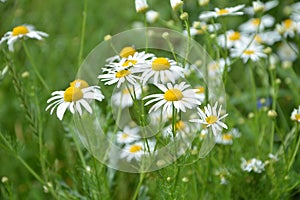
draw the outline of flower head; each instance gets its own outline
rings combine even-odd
[[[148,23],[154,23],[159,17],[159,13],[158,12],[153,10],[150,10],[146,12],[146,19]]]
[[[72,82],[71,82],[69,87],[64,91],[56,91],[52,93],[52,97],[47,100],[47,103],[51,103],[46,107],[46,111],[51,108],[50,113],[51,115],[56,107],[57,109],[56,114],[61,121],[63,117],[65,112],[69,107],[70,112],[73,114],[77,111],[81,116],[83,112],[82,107],[88,111],[90,113],[92,113],[92,109],[89,104],[89,100],[93,99],[99,101],[103,101],[104,97],[101,92],[99,86],[89,86],[85,81],[81,80],[76,80]]]
[[[291,120],[298,122],[300,122],[300,105],[297,110],[295,107],[291,114],[291,118],[290,116]]]
[[[262,56],[264,58],[268,56],[263,52],[263,46],[253,43],[250,45],[248,45],[245,43],[237,47],[231,49],[231,57],[241,57],[244,63],[246,63],[249,59],[253,61],[254,62],[258,61]]]
[[[201,119],[192,119],[189,121],[206,125],[207,127],[211,127],[212,131],[215,136],[219,135],[218,134],[222,129],[223,128],[227,129],[228,128],[226,124],[223,122],[221,120],[228,116],[228,113],[221,116],[221,114],[222,106],[220,106],[218,111],[217,112],[218,103],[216,102],[213,108],[209,103],[208,105],[204,107],[204,111],[202,111],[199,107],[198,110],[198,114],[200,118]]]
[[[139,136],[138,134],[139,130],[140,130],[139,127],[130,128],[129,126],[125,126],[123,131],[118,131],[117,134],[117,143],[122,144],[129,144],[141,138]]]
[[[143,98],[144,100],[151,99],[144,105],[148,105],[152,103],[157,102],[150,108],[149,113],[155,111],[162,107],[163,111],[163,113],[172,113],[173,104],[175,108],[179,113],[179,111],[186,112],[186,108],[191,109],[198,105],[202,104],[201,103],[196,96],[196,90],[193,89],[189,89],[190,86],[184,82],[179,83],[181,84],[175,84],[174,86],[170,83],[167,84],[167,86],[160,84],[155,85],[160,89],[160,90],[164,92],[163,94],[152,94],[147,96]]]
[[[205,13],[200,14],[199,18],[200,20],[207,19],[214,17],[215,18],[223,16],[234,15],[241,15],[245,14],[241,11],[238,10],[242,10],[240,9],[244,8],[245,5],[238,5],[238,6],[226,8],[221,9],[217,8],[216,7],[214,11],[203,12]]]
[[[179,8],[183,5],[183,1],[179,0],[170,0],[170,3],[173,10],[177,10]]]
[[[129,107],[133,105],[134,102],[133,97],[134,97],[137,99],[139,99],[142,93],[142,91],[139,85],[134,85],[136,86],[122,87],[120,91],[118,91],[112,95],[112,103],[117,106],[121,106],[123,108]]]
[[[250,172],[252,171],[256,173],[260,173],[265,170],[265,165],[262,161],[255,158],[254,158],[247,160],[244,158],[240,159],[242,160],[241,167],[243,171]]]
[[[148,5],[146,0],[135,0],[135,5],[136,11],[137,13],[144,12],[148,9],[149,6]]]
[[[7,46],[8,44],[9,51],[14,51],[14,46],[13,46],[16,41],[22,38],[33,38],[38,40],[42,40],[43,38],[48,36],[48,34],[43,32],[34,30],[34,27],[30,25],[20,25],[22,26],[17,26],[13,28],[13,30],[6,33],[5,33],[3,37],[1,38],[0,43],[1,44],[5,41],[7,41]]]
[[[122,151],[120,157],[123,158],[127,158],[125,159],[129,162],[133,159],[137,160],[138,161],[140,160],[142,156],[149,155],[148,153],[151,152],[155,151],[154,150],[155,143],[152,141],[148,141],[147,146],[144,142],[138,141],[131,144],[126,145]],[[148,148],[149,146],[149,150]]]

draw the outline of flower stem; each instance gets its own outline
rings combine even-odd
[[[28,58],[32,66],[32,68],[37,77],[47,91],[48,92],[50,92],[50,90],[47,84],[44,79],[39,72],[31,56],[31,54],[30,54],[26,44],[25,41],[22,42],[26,55]]]
[[[139,181],[133,196],[132,200],[136,200],[140,191],[140,189],[142,185],[145,175],[145,173],[141,173],[140,176]]]
[[[83,56],[84,42],[86,26],[87,10],[87,0],[84,0],[84,6],[82,16],[81,34],[80,41],[80,46],[78,58],[78,65],[77,67],[79,68],[82,62],[83,58],[82,58]]]
[[[300,143],[299,130],[299,126],[297,122],[296,126],[295,135],[296,133],[296,138],[297,142],[293,153],[288,165],[288,171],[289,171],[291,167],[294,162],[296,155],[299,149]]]

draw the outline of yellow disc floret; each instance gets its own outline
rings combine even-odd
[[[131,154],[132,153],[135,153],[142,150],[142,146],[140,145],[132,145],[129,150]]]
[[[24,35],[28,33],[29,33],[29,31],[27,27],[25,26],[18,26],[14,28],[13,27],[12,36]]]
[[[126,67],[134,65],[137,63],[137,60],[127,60],[121,65],[124,67]]]
[[[135,54],[134,53],[137,51],[132,47],[128,46],[129,47],[125,47],[120,51],[119,56],[123,58],[126,58],[131,55],[131,56]]]
[[[116,78],[121,78],[126,76],[130,74],[130,71],[127,69],[123,69],[125,70],[121,70],[116,73]]]
[[[212,115],[210,117],[209,115],[206,119],[206,122],[209,124],[214,124],[218,119],[216,116]]]
[[[251,50],[244,50],[244,52],[243,53],[247,55],[251,55],[255,53],[255,51]]]
[[[70,83],[70,87],[76,87],[81,89],[89,87],[88,83],[86,81],[79,79],[78,79],[74,80],[74,81]]]
[[[164,99],[168,101],[178,101],[182,99],[183,97],[183,95],[181,91],[177,89],[170,89],[166,91],[164,95]]]
[[[236,41],[240,39],[241,35],[239,32],[234,32],[230,35],[229,36],[229,40],[234,41]]]
[[[229,13],[230,12],[226,9],[221,9],[215,13],[219,14],[217,15],[224,15]]]
[[[168,61],[169,60],[163,57],[160,57],[155,59],[152,62],[152,70],[157,71],[164,70],[168,70],[170,67],[170,62]]]
[[[81,89],[76,87],[70,87],[66,89],[64,93],[64,101],[67,102],[74,102],[83,98],[83,93]]]

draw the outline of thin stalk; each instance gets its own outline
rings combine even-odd
[[[79,68],[82,62],[83,58],[84,41],[85,35],[86,26],[87,10],[87,0],[84,0],[84,6],[82,16],[81,33],[80,42],[80,46],[78,58],[78,68]]]
[[[29,51],[25,42],[25,41],[22,42],[23,46],[23,47],[25,51],[26,55],[28,58],[32,66],[32,68],[37,77],[49,94],[50,92],[50,90],[47,84],[44,79],[39,72],[33,60]]]
[[[132,200],[136,200],[140,191],[140,189],[142,185],[145,175],[145,173],[141,173],[140,176],[139,181],[133,196],[132,199]]]
[[[297,142],[293,153],[290,161],[288,165],[288,169],[287,170],[289,171],[291,167],[294,162],[296,155],[299,149],[300,143],[299,130],[299,126],[297,122],[296,126],[295,135],[296,133],[296,138]]]

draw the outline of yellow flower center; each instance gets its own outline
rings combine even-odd
[[[243,53],[247,55],[251,55],[255,53],[255,51],[251,50],[245,50]]]
[[[261,43],[262,43],[262,38],[258,35],[256,35],[254,39],[256,42]]]
[[[131,154],[132,153],[135,153],[142,150],[142,146],[140,145],[132,145],[129,150]]]
[[[186,127],[184,122],[181,120],[179,121],[175,124],[176,131],[177,130],[184,130],[185,126]]]
[[[12,36],[24,35],[30,32],[29,31],[27,28],[28,27],[23,26],[18,26],[14,28],[13,27]]]
[[[183,95],[181,91],[177,89],[170,89],[166,91],[164,95],[164,99],[168,101],[178,101],[182,99],[183,97]]]
[[[123,133],[121,137],[123,138],[121,139],[125,139],[129,137],[130,136],[126,133]]]
[[[230,134],[223,134],[222,137],[223,140],[228,141],[232,140],[233,136]]]
[[[161,57],[160,58],[156,58],[156,59],[152,61],[152,70],[157,71],[164,70],[168,70],[170,67],[170,61],[169,63],[168,59]]]
[[[127,60],[121,65],[124,67],[135,65],[137,62],[137,60]]]
[[[196,87],[197,91],[196,93],[199,94],[203,94],[205,92],[205,88],[202,86],[201,86],[197,88]]]
[[[285,19],[283,23],[285,28],[288,29],[292,27],[293,23],[294,22],[290,19],[286,19],[286,21]]]
[[[130,71],[126,69],[124,70],[118,71],[116,74],[116,78],[121,78],[130,74]]]
[[[135,55],[134,54],[136,51],[134,48],[129,46],[130,47],[125,47],[120,51],[119,56],[123,58],[126,58],[131,55]]]
[[[229,13],[230,12],[226,9],[221,9],[215,13],[219,14],[217,15],[224,15]]]
[[[209,124],[213,124],[218,120],[217,116],[211,115],[212,116],[208,116],[206,119],[206,122]]]
[[[74,81],[70,83],[70,87],[76,87],[81,89],[89,87],[88,83],[86,81],[79,79],[78,79],[74,80]]]
[[[83,98],[83,93],[81,89],[76,87],[70,87],[66,89],[64,93],[64,101],[67,102],[74,102]]]
[[[229,36],[229,40],[234,41],[239,40],[241,36],[242,35],[238,32],[234,32]]]
[[[251,24],[255,26],[258,26],[260,23],[260,19],[258,18],[254,18],[253,20],[252,18]]]
[[[298,122],[300,119],[300,114],[295,114],[295,118]]]

